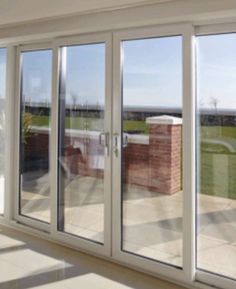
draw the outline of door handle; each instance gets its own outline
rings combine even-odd
[[[101,132],[99,135],[99,145],[103,146],[105,148],[106,154],[108,157],[109,155],[109,132]],[[104,141],[103,143],[102,139],[104,135]]]
[[[113,136],[113,153],[114,153],[116,157],[118,157],[119,151],[119,142],[120,138],[119,137],[120,135],[118,133],[114,133]],[[128,146],[128,134],[124,133],[121,135],[123,135],[122,146],[124,148]]]
[[[119,135],[118,133],[114,133],[113,136],[113,153],[114,153],[116,157],[118,157],[119,149]]]
[[[123,138],[122,147],[124,148],[128,146],[128,134],[127,133],[123,133]]]

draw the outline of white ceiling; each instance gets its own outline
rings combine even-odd
[[[38,19],[49,18],[59,16],[64,16],[79,13],[85,13],[93,11],[108,9],[114,9],[122,7],[132,6],[145,4],[152,3],[158,3],[174,1],[175,0],[0,0],[0,25],[22,22]]]

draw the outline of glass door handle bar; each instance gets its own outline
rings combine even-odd
[[[118,157],[119,149],[119,135],[118,133],[114,133],[113,136],[113,153],[114,153],[116,157]]]
[[[104,147],[106,151],[106,155],[109,156],[109,134],[110,136],[109,132],[101,132],[99,135],[99,145],[104,146]],[[103,139],[103,135],[104,137],[104,142]]]
[[[128,146],[129,138],[128,134],[127,133],[123,133],[123,138],[122,147],[124,148]]]

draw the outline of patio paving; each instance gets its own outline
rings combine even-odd
[[[183,196],[181,192],[171,195],[166,195],[148,191],[133,185],[124,186],[123,223],[123,237],[124,239],[123,250],[149,258],[177,266],[182,267],[182,202]],[[235,279],[236,273],[236,200],[229,199],[205,195],[199,195],[199,201],[198,235],[197,245],[198,243],[197,266],[201,269],[230,277]],[[65,224],[64,228],[67,232],[102,243],[103,241],[103,221],[104,217],[103,212],[104,207],[103,202],[103,184],[101,179],[97,179],[90,177],[76,177],[67,185],[65,197],[65,212],[64,216]],[[23,211],[28,216],[45,221],[49,220],[49,201],[48,194],[49,188],[45,191],[41,190],[40,194],[33,193],[28,191],[23,192]],[[38,182],[39,186],[47,180],[47,176],[43,176]]]

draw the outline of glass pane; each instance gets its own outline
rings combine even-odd
[[[197,72],[198,108],[198,177],[199,181],[198,196],[198,216],[197,255],[197,267],[203,270],[230,277],[235,279],[236,273],[236,173],[236,52],[236,34],[225,34],[223,35],[214,35],[202,36],[197,38]]]
[[[123,106],[122,183],[123,215],[123,236],[122,249],[128,252],[176,266],[182,267],[182,141],[182,37],[178,36],[127,41],[123,41]]]
[[[6,68],[7,54],[7,50],[4,48],[0,48],[0,215],[4,214],[4,192],[5,172],[5,103],[6,83]]]
[[[20,185],[20,214],[41,221],[50,223],[50,200],[49,169],[50,116],[51,114],[51,85],[52,63],[52,50],[39,50],[37,51],[21,52],[21,126],[20,149],[20,174],[21,178]]]
[[[104,241],[104,135],[102,135],[104,128],[105,79],[105,44],[94,44],[66,47],[62,48],[63,59],[61,77],[60,110],[59,163],[59,229],[62,231],[101,243],[105,242]]]

